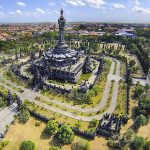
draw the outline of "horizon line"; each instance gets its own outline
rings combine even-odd
[[[104,23],[113,24],[149,24],[150,26],[150,22],[148,23],[144,22],[146,23],[136,22],[117,22],[109,21],[111,22],[106,22],[100,21],[102,22],[98,21],[68,21],[68,23],[97,23],[106,24]],[[50,22],[46,21],[42,21],[40,22],[0,22],[0,25],[7,24],[33,24],[48,23],[58,23],[54,21]]]

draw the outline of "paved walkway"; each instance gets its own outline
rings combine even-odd
[[[4,134],[5,130],[6,130],[6,126],[9,125],[10,125],[10,123],[14,120],[14,116],[17,112],[17,104],[15,103],[9,107],[3,108],[5,109],[0,110],[0,133]]]
[[[107,103],[108,98],[111,85],[111,76],[113,76],[113,80],[117,80],[114,82],[114,86],[112,100],[112,104],[111,104],[109,109],[105,112],[103,113],[109,112],[107,113],[112,113],[116,106],[117,97],[118,93],[119,79],[118,78],[120,75],[120,63],[118,60],[117,62],[116,77],[114,78],[113,72],[115,63],[113,61],[111,67],[106,84],[102,100],[100,102],[96,107],[92,108],[81,108],[78,106],[71,106],[70,104],[59,102],[61,101],[53,100],[48,99],[50,98],[45,97],[38,93],[30,90],[31,89],[26,89],[21,87],[24,91],[23,93],[20,93],[16,91],[7,85],[3,85],[3,83],[0,83],[2,85],[6,88],[13,92],[15,92],[22,100],[27,99],[31,101],[32,102],[34,101],[36,104],[42,106],[47,109],[66,116],[76,119],[86,121],[90,121],[95,118],[95,119],[99,119],[101,118],[103,114],[95,116],[87,117],[81,116],[77,116],[75,115],[70,112],[64,111],[58,108],[51,106],[45,104],[36,100],[35,99],[36,96],[44,98],[44,100],[49,101],[55,104],[57,104],[65,108],[72,109],[70,110],[75,110],[80,112],[89,113],[100,111]],[[19,86],[17,86],[13,83],[5,79],[1,76],[0,76],[5,82],[9,82],[11,84],[16,87],[20,87]]]

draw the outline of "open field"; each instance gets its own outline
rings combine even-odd
[[[45,124],[43,123],[41,123],[39,127],[36,127],[35,124],[38,120],[35,120],[37,119],[31,117],[29,121],[25,124],[21,124],[17,122],[16,123],[11,125],[9,129],[9,131],[6,135],[5,140],[9,140],[9,144],[3,149],[6,150],[19,150],[19,147],[22,141],[26,140],[30,140],[34,142],[36,146],[36,150],[47,150],[52,146],[58,146],[59,148],[59,144],[58,141],[47,136],[43,133],[44,127],[45,129]],[[90,143],[91,150],[108,150],[107,143],[106,145],[107,141],[104,138],[100,137],[96,137],[95,140],[91,141],[89,141]],[[72,145],[71,144],[69,145],[62,146],[61,150],[71,150]],[[74,143],[78,141],[84,140],[86,140],[80,137],[76,136],[75,136],[73,142]]]

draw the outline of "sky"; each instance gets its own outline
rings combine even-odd
[[[0,0],[0,23],[14,23],[47,22],[57,22],[57,20],[60,15],[60,9],[63,8],[64,10],[64,15],[68,22],[112,22],[135,23],[150,23],[150,0]]]

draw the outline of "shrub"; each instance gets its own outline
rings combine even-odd
[[[90,97],[94,97],[95,96],[95,92],[91,89],[90,91],[89,89],[88,96]]]
[[[35,144],[33,142],[29,141],[23,141],[21,145],[20,150],[35,150]]]
[[[25,123],[29,120],[30,114],[28,110],[26,109],[22,109],[19,115],[19,121],[23,123]]]
[[[3,150],[4,147],[9,144],[9,141],[7,140],[3,140],[5,141],[0,142],[0,150]]]
[[[65,125],[61,126],[57,134],[57,136],[59,140],[62,144],[70,144],[73,139],[74,135],[74,133],[70,127]]]
[[[134,124],[135,128],[138,128],[145,125],[147,121],[147,119],[144,115],[140,114],[142,115],[137,116],[135,121]]]
[[[37,121],[36,123],[35,121],[35,126],[40,126],[41,125],[41,121]]]
[[[144,138],[139,136],[136,136],[131,144],[131,148],[134,150],[140,150],[144,145]]]
[[[143,148],[145,150],[150,150],[150,141],[146,141]]]
[[[75,123],[74,127],[78,129],[82,126],[81,125],[78,121],[78,123]]]
[[[88,142],[84,141],[79,141],[77,142],[73,144],[72,143],[72,148],[70,149],[75,150],[90,150],[90,144]]]
[[[46,125],[45,131],[47,134],[54,135],[58,132],[58,125],[56,121],[55,120],[52,120],[48,121],[48,123]]]
[[[95,87],[94,85],[92,89],[95,93],[95,95],[99,95],[98,94],[100,91],[100,87],[97,85],[95,85]]]
[[[97,126],[98,124],[98,120],[94,119],[89,123],[89,127],[93,127],[92,128]]]

